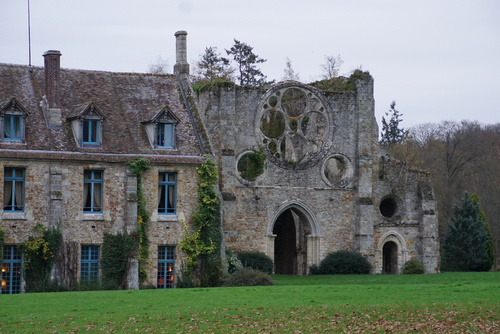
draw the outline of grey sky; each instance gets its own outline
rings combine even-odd
[[[60,50],[63,55],[61,61],[64,68],[129,72],[146,72],[149,64],[157,62],[158,57],[168,61],[171,70],[175,62],[175,32],[182,29],[188,31],[188,60],[193,65],[208,46],[216,46],[221,53],[230,48],[235,38],[254,47],[254,52],[268,61],[259,67],[270,79],[281,80],[287,56],[303,82],[309,82],[319,79],[325,56],[341,56],[344,62],[340,73],[345,74],[358,67],[370,72],[375,80],[376,115],[378,124],[393,99],[404,116],[403,127],[428,122],[439,122],[443,120],[475,120],[487,124],[500,123],[500,1],[496,0],[341,0],[278,1],[196,0],[31,0],[31,25],[32,65],[43,66],[43,52],[50,49]],[[0,63],[28,64],[27,0],[0,0]]]

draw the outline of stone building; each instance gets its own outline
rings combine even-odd
[[[23,291],[21,244],[34,234],[33,229],[37,223],[45,227],[58,226],[62,232],[64,249],[62,254],[70,259],[56,259],[56,274],[63,283],[70,285],[81,278],[94,279],[98,276],[100,255],[104,233],[131,233],[137,227],[137,178],[126,166],[137,157],[147,158],[152,166],[143,174],[143,188],[150,217],[149,234],[152,264],[148,270],[149,284],[161,287],[170,287],[176,267],[176,247],[183,234],[182,221],[188,220],[197,204],[197,191],[198,185],[196,168],[202,161],[203,151],[176,77],[172,75],[159,75],[70,70],[60,68],[61,52],[49,51],[44,54],[44,68],[0,64],[0,112],[1,120],[0,157],[0,197],[3,201],[0,213],[0,225],[5,233],[3,258],[2,293],[13,293]],[[138,288],[137,263],[131,263],[127,288]]]
[[[174,75],[119,73],[62,69],[60,51],[46,51],[44,68],[0,64],[0,196],[4,200],[0,212],[0,225],[5,232],[2,269],[2,293],[14,293],[23,291],[21,243],[31,236],[35,225],[58,226],[63,234],[63,260],[59,254],[53,274],[66,284],[98,277],[100,254],[104,233],[130,233],[137,228],[137,178],[126,165],[138,157],[148,158],[152,165],[143,175],[143,187],[150,218],[150,254],[147,283],[161,288],[173,286],[180,261],[178,245],[183,233],[183,221],[188,222],[196,206],[198,181],[196,167],[202,163],[204,154],[212,154],[218,163],[220,176],[219,188],[222,200],[222,226],[226,247],[233,251],[255,251],[267,254],[274,260],[276,273],[306,275],[309,267],[320,262],[328,253],[338,250],[358,250],[371,261],[374,273],[400,273],[405,262],[414,256],[424,264],[426,273],[438,272],[438,245],[436,205],[427,175],[392,160],[377,144],[378,131],[374,115],[373,80],[368,73],[357,72],[348,79],[339,79],[340,86],[332,90],[294,82],[282,82],[268,87],[252,88],[230,84],[197,94],[192,92],[187,59],[186,32],[175,33],[177,53]],[[138,262],[130,261],[127,288],[138,288]]]
[[[223,200],[223,231],[227,248],[235,252],[252,251],[265,253],[274,260],[276,273],[306,275],[311,265],[318,264],[329,253],[340,250],[350,250],[362,253],[372,262],[373,273],[401,273],[405,262],[415,257],[423,263],[426,273],[438,272],[439,254],[436,204],[427,173],[409,170],[406,166],[390,158],[378,145],[378,129],[374,114],[373,79],[368,72],[355,71],[351,77],[310,85],[289,81],[262,88],[240,87],[232,84],[203,91],[197,98],[197,107],[220,170],[220,189]]]

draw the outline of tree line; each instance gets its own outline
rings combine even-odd
[[[474,121],[443,121],[439,123],[424,123],[405,129],[401,127],[402,115],[396,108],[394,101],[382,121],[381,143],[391,156],[403,162],[407,168],[429,171],[437,203],[441,241],[442,268],[450,270],[490,270],[494,253],[498,259],[500,249],[500,124],[484,125]],[[478,259],[484,259],[483,268],[476,263]],[[483,255],[477,252],[478,243],[483,251]],[[495,268],[499,267],[497,260]]]

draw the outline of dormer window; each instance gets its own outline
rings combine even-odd
[[[176,140],[176,126],[180,121],[173,113],[168,106],[164,106],[151,110],[148,114],[146,120],[142,122],[145,126],[148,137],[152,146],[158,149],[170,149],[175,148]]]
[[[100,120],[96,119],[83,119],[82,122],[82,144],[85,145],[100,145]]]
[[[25,142],[25,117],[29,114],[26,109],[22,106],[16,98],[13,98],[4,102],[0,102],[1,124],[1,139],[3,142],[20,143]]]
[[[172,123],[157,123],[157,133],[156,142],[158,147],[170,148],[174,147],[174,124]]]
[[[67,118],[71,123],[71,125],[75,139],[79,147],[90,148],[100,148],[102,144],[102,122],[106,119],[106,115],[100,110],[94,102],[89,102],[91,103],[76,106]]]
[[[18,141],[22,140],[22,132],[23,134],[22,127],[23,123],[22,122],[22,116],[18,115],[4,114],[3,140],[13,140]]]

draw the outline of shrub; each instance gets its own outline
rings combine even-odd
[[[58,251],[62,239],[62,235],[58,228],[52,227],[46,229],[39,223],[32,229],[36,236],[29,236],[28,240],[23,243],[24,257],[24,277],[26,284],[26,292],[58,291],[63,288],[56,282],[52,282],[50,276],[55,257]]]
[[[228,264],[228,273],[231,274],[235,272],[237,270],[243,268],[243,266],[241,262],[236,255],[234,255],[231,251],[227,250],[226,251],[226,257]]]
[[[318,275],[320,274],[320,270],[318,265],[317,264],[313,264],[310,268],[310,274],[313,275]]]
[[[257,270],[249,268],[243,268],[236,271],[224,282],[223,286],[226,287],[251,286],[264,286],[275,285],[271,278],[267,273]]]
[[[266,255],[262,253],[254,252],[242,252],[237,255],[238,259],[240,260],[242,265],[246,268],[250,268],[264,272],[272,275],[274,265],[272,259]]]
[[[415,258],[413,258],[411,259],[405,263],[403,271],[403,274],[423,274],[424,272],[424,268],[422,263]]]
[[[319,274],[369,274],[371,269],[371,265],[367,259],[359,253],[352,252],[348,251],[338,251],[328,254],[321,262],[319,268]]]

